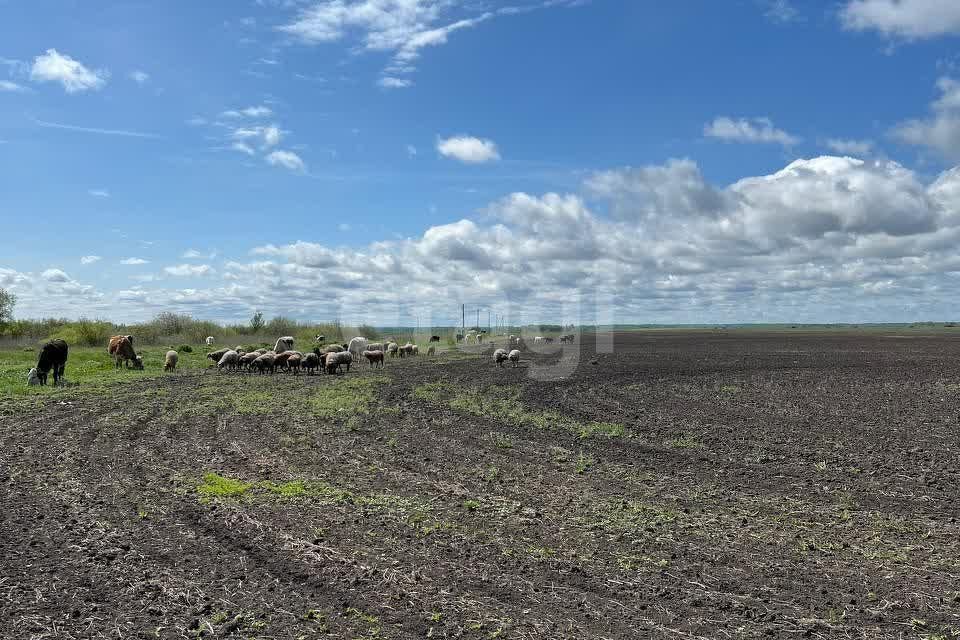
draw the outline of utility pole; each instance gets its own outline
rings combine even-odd
[[[480,311],[479,306],[476,310],[476,327],[478,331],[480,330],[479,319],[479,315]]]
[[[462,304],[462,317],[461,334],[465,334],[465,304]]]

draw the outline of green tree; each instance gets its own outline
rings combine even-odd
[[[257,333],[261,331],[266,324],[263,315],[261,311],[257,310],[251,319],[250,324],[251,329],[253,333]]]
[[[0,288],[0,326],[7,324],[13,320],[13,310],[16,303],[16,296],[5,289]]]

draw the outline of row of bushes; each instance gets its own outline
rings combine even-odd
[[[162,313],[150,321],[136,324],[118,324],[100,320],[81,319],[74,321],[65,319],[17,320],[0,325],[0,338],[15,341],[37,341],[55,338],[63,339],[73,346],[104,346],[112,335],[134,335],[140,344],[164,345],[177,344],[202,344],[208,336],[213,336],[219,345],[272,342],[277,336],[293,335],[301,344],[311,342],[318,333],[324,335],[328,341],[341,342],[355,335],[364,335],[371,338],[380,338],[379,332],[372,326],[347,327],[337,323],[305,323],[282,317],[276,317],[257,326],[219,323],[195,319],[186,314]]]

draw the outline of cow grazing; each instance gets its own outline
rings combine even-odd
[[[132,343],[131,336],[112,336],[109,343],[108,352],[114,357],[115,363],[115,367],[119,369],[121,364],[129,366],[131,362],[134,369],[143,370],[142,358],[138,356],[133,348]]]
[[[55,385],[61,384],[64,376],[65,366],[68,356],[68,345],[63,339],[55,339],[45,344],[42,348],[37,362],[35,374],[40,385],[46,385],[48,373],[52,370]]]

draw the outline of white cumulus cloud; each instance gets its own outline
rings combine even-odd
[[[471,136],[462,135],[443,139],[438,139],[436,147],[438,152],[443,156],[455,159],[468,164],[479,164],[499,160],[500,157],[497,146],[492,140],[475,138]]]
[[[169,275],[181,277],[194,276],[204,276],[213,273],[214,269],[209,265],[205,264],[200,265],[182,264],[164,267],[163,272]]]
[[[280,166],[295,171],[301,172],[305,170],[306,166],[302,159],[294,152],[283,150],[277,150],[268,154],[265,159],[267,163],[273,166]]]
[[[932,115],[928,118],[908,120],[899,124],[893,129],[892,134],[896,139],[909,144],[923,146],[933,149],[945,157],[952,160],[960,159],[960,81],[949,77],[941,77],[936,84],[942,96],[931,104]]]
[[[704,126],[703,132],[705,136],[731,142],[754,143],[773,143],[785,146],[793,146],[801,142],[800,138],[775,127],[770,119],[765,117],[748,119],[744,118],[735,119],[724,116],[720,116]]]
[[[129,74],[130,79],[140,85],[144,85],[148,82],[150,78],[149,74],[141,70],[135,70]]]
[[[80,263],[83,265],[87,265],[92,264],[101,260],[101,256],[93,255],[89,255],[80,257]]]
[[[0,80],[0,91],[5,92],[13,92],[22,93],[28,91],[27,87],[8,80]]]
[[[137,257],[131,257],[120,260],[120,265],[127,265],[131,266],[148,264],[149,260],[144,259]]]
[[[388,76],[383,76],[378,81],[378,85],[383,88],[389,89],[406,88],[414,84],[411,80],[404,78],[400,78]]]
[[[960,4],[954,0],[848,0],[839,13],[843,27],[852,30],[863,31],[872,30],[888,36],[894,36],[910,40],[929,38],[953,34],[960,34]]]
[[[823,141],[824,145],[831,150],[837,153],[862,157],[868,156],[872,154],[874,149],[874,145],[872,141],[868,140],[841,139],[835,138],[831,138]]]
[[[272,109],[264,105],[260,105],[258,106],[252,106],[238,110],[232,110],[224,111],[221,115],[222,117],[231,118],[239,118],[243,117],[254,118],[270,117],[273,113]]]
[[[100,69],[94,70],[88,68],[78,61],[67,55],[61,54],[55,49],[48,49],[45,54],[36,57],[30,72],[31,79],[38,82],[60,82],[67,93],[75,93],[90,90],[100,89],[107,81],[110,75],[108,71]]]

